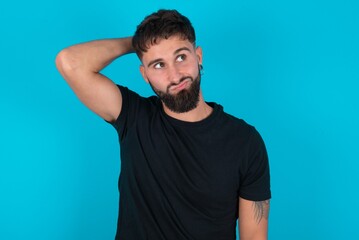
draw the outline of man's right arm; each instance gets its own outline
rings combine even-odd
[[[56,57],[56,66],[61,74],[78,97],[87,107],[107,121],[112,122],[117,118],[121,111],[122,101],[121,93],[115,83],[99,72],[117,58],[128,53],[133,53],[132,42],[132,37],[127,38],[98,40],[75,45],[62,50]]]

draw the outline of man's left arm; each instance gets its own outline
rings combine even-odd
[[[238,223],[240,239],[243,240],[267,240],[268,230],[269,204],[270,203],[269,199],[264,201],[252,201],[241,198],[239,198],[239,218]]]

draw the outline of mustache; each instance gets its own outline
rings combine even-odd
[[[178,82],[179,83],[174,83],[170,84],[167,88],[167,92],[169,92],[169,89],[174,86],[176,86],[180,84],[184,81],[187,80],[191,80],[189,81],[193,82],[193,78],[190,76],[185,76],[181,78]]]

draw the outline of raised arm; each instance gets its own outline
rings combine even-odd
[[[99,72],[117,58],[125,54],[133,52],[131,37],[125,38],[98,40],[79,44],[66,48],[59,53],[56,58],[56,65],[59,71],[64,78],[78,97],[87,107],[107,121],[114,121],[120,113],[122,104],[122,98],[121,93],[115,83]]]
[[[267,240],[268,227],[269,205],[269,200],[261,201],[250,201],[239,197],[239,219],[238,223],[240,235],[240,240]]]

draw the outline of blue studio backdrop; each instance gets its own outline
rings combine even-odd
[[[32,239],[37,240],[114,239],[118,210],[117,180],[120,170],[119,147],[115,130],[101,119],[81,104],[57,71],[54,62],[57,53],[63,48],[76,43],[97,39],[128,36],[133,34],[138,23],[147,15],[161,8],[177,9],[190,18],[197,32],[198,45],[202,46],[204,54],[204,73],[202,86],[206,100],[221,103],[226,111],[256,126],[266,143],[270,158],[272,182],[272,194],[269,230],[269,238],[278,240],[359,239],[357,224],[359,209],[358,199],[359,165],[358,135],[359,111],[358,83],[359,79],[359,2],[355,0],[312,0],[290,1],[280,0],[204,1],[150,1],[38,0],[30,1],[21,0],[0,2],[0,130],[0,240]],[[139,61],[135,55],[128,55],[117,60],[104,70],[105,74],[115,81],[148,96],[152,92],[139,73]]]

